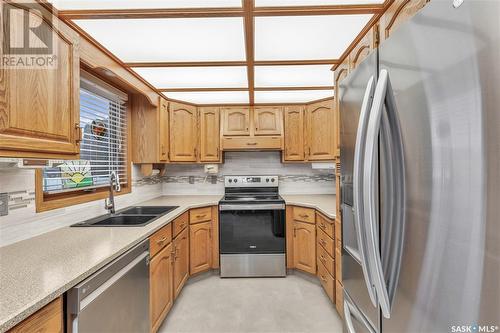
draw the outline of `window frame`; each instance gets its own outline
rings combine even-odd
[[[102,187],[89,190],[84,189],[59,193],[51,194],[44,193],[43,188],[43,170],[38,168],[35,172],[35,202],[36,212],[38,213],[90,202],[107,198],[109,194],[109,187]],[[131,138],[131,106],[130,95],[126,104],[127,128],[126,134],[127,138],[127,145],[126,149],[127,155],[126,167],[127,173],[127,183],[122,185],[120,192],[115,192],[115,196],[132,193],[131,174],[131,154],[132,154],[130,138]],[[87,70],[87,73],[102,81],[103,83],[121,91],[125,91],[115,85],[104,80],[101,76]],[[80,154],[77,155],[79,159]]]

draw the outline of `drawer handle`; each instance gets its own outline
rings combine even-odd
[[[321,280],[325,282],[326,284],[326,278],[322,275],[320,275]]]
[[[323,223],[322,222],[320,226],[322,227],[320,228],[326,229],[326,225]]]
[[[165,235],[164,237],[158,240],[157,239],[157,244],[161,244],[165,242],[167,239]]]
[[[253,143],[249,142],[248,141],[247,145],[252,146],[258,145],[257,144],[257,142],[251,142]]]
[[[324,239],[320,239],[321,244],[325,246],[326,245],[326,241]]]
[[[299,214],[300,217],[304,218],[308,218],[310,216],[307,214]]]
[[[208,214],[200,214],[195,216],[198,218],[202,218],[206,216]]]

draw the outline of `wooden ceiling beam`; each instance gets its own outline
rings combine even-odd
[[[334,90],[334,86],[303,86],[301,87],[257,87],[256,86],[255,91],[291,91],[310,90]]]
[[[200,61],[198,62],[128,62],[124,64],[129,67],[213,67],[236,66],[247,66],[247,61]],[[254,66],[276,66],[299,65],[335,65],[339,63],[339,59],[319,59],[317,60],[266,60],[254,61]]]
[[[309,6],[294,6],[272,7],[257,7],[254,11],[254,16],[294,16],[317,15],[343,15],[366,14],[377,14],[383,11],[385,5],[381,4],[363,4],[357,5],[331,5]]]
[[[244,20],[245,42],[245,46],[247,69],[248,88],[249,96],[249,104],[252,105],[254,104],[254,54],[254,18],[253,14],[254,6],[254,0],[243,0]]]
[[[58,12],[58,17],[65,20],[86,19],[140,19],[163,18],[199,18],[222,17],[244,17],[244,11],[240,8],[187,8],[185,9],[109,9],[99,10],[95,9],[77,10],[62,10]]]
[[[250,90],[246,87],[238,88],[233,88],[235,87],[227,88],[222,87],[218,88],[199,88],[193,87],[195,88],[162,88],[157,91],[164,92],[220,92],[241,91],[245,91]],[[312,90],[334,90],[334,86],[300,86],[298,87],[254,87],[254,91],[289,91]]]
[[[255,66],[273,66],[294,65],[334,65],[338,63],[340,61],[337,59],[318,59],[316,60],[262,60],[256,61],[254,62]]]

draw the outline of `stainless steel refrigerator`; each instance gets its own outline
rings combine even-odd
[[[464,332],[496,332],[500,324],[500,0],[432,0],[410,20],[404,23],[349,75],[341,84],[339,96],[341,111],[341,189],[343,232],[343,271],[345,323],[345,332]]]

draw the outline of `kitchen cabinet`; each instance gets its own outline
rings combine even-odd
[[[336,299],[335,286],[335,282],[334,278],[330,275],[328,271],[325,267],[320,261],[318,264],[318,277],[322,286],[326,293],[329,299],[334,303],[335,303]]]
[[[380,36],[382,41],[390,37],[391,34],[403,23],[408,20],[412,17],[422,8],[426,5],[429,0],[395,0],[387,9],[380,19],[380,29],[381,33]]]
[[[334,124],[335,147],[335,154],[338,158],[340,155],[340,114],[342,111],[340,108],[340,83],[349,73],[349,58],[347,57],[343,62],[338,65],[334,72],[335,96],[334,120],[335,126]]]
[[[131,99],[130,105],[131,111],[131,131],[132,163],[148,164],[159,163],[164,163],[168,161],[169,149],[169,101],[159,97],[158,106],[152,105],[144,95],[134,94]]]
[[[170,162],[197,162],[197,144],[198,140],[197,121],[197,110],[195,106],[185,104],[170,102]]]
[[[221,108],[222,118],[223,136],[231,136],[250,135],[250,107],[227,107],[225,108]]]
[[[169,244],[151,259],[150,266],[150,306],[151,328],[151,332],[156,332],[161,325],[173,304],[173,259],[172,244]]]
[[[52,47],[52,53],[57,55],[57,64],[52,68],[9,68],[5,66],[0,67],[0,83],[2,92],[0,96],[0,157],[14,157],[68,159],[77,159],[79,155],[79,144],[82,138],[82,132],[79,126],[80,121],[79,98],[80,78],[79,35],[38,4],[8,3],[2,2],[4,12],[10,9],[10,27],[16,27],[23,26],[25,14],[31,20],[39,21],[43,17],[41,24],[37,29],[45,36],[54,36],[54,43]],[[16,57],[13,51],[8,57]],[[0,50],[0,55],[4,56],[4,52]],[[47,55],[51,60],[53,55]]]
[[[282,118],[282,107],[255,107],[253,111],[254,133],[255,136],[268,135],[281,135],[283,123]]]
[[[199,109],[199,122],[200,140],[199,144],[200,148],[200,154],[199,158],[200,162],[221,162],[220,141],[220,110],[216,107],[203,107]]]
[[[206,222],[211,221],[212,217],[212,207],[200,207],[202,208],[197,208],[189,210],[189,220],[190,224],[194,224],[202,222]]]
[[[373,50],[377,48],[379,40],[379,29],[378,24],[376,24],[370,28],[357,44],[354,47],[349,54],[348,58],[349,64],[349,71],[353,71]]]
[[[305,157],[304,132],[304,113],[305,111],[303,106],[289,106],[284,108],[284,147],[285,149],[283,157],[284,161],[304,161]]]
[[[173,296],[175,300],[180,293],[189,276],[189,229],[187,228],[187,224],[183,224],[185,228],[177,235],[173,241],[173,256],[174,254],[173,263]]]
[[[309,162],[310,161],[334,160],[335,156],[335,135],[334,128],[335,124],[334,103],[333,99],[307,105],[307,137],[308,149],[307,154]]]
[[[294,267],[301,270],[312,274],[316,274],[316,228],[314,224],[303,222],[293,221],[293,253]]]
[[[210,269],[212,264],[211,263],[212,259],[211,246],[212,239],[211,232],[211,221],[194,224],[190,224],[190,233],[189,237],[190,247],[190,273],[191,275],[206,271]]]
[[[63,302],[62,297],[59,297],[20,323],[9,331],[9,333],[41,333],[45,332],[50,333],[63,333]]]
[[[336,299],[335,303],[336,305],[336,309],[342,319],[344,316],[344,303],[343,298],[344,300],[343,293],[343,285],[337,279],[335,287]]]

